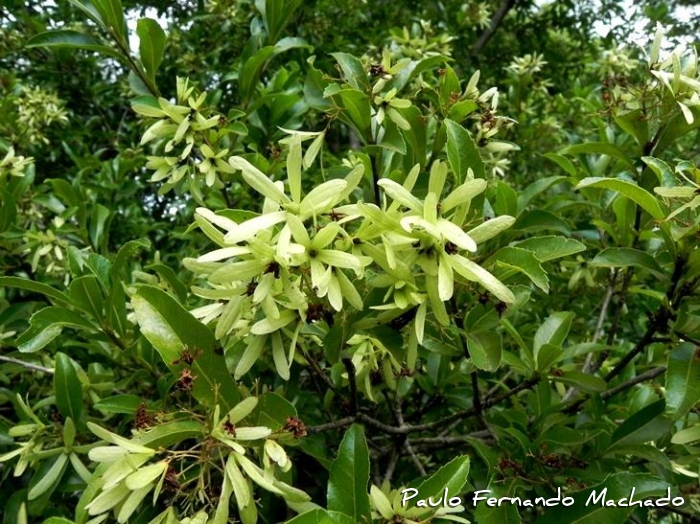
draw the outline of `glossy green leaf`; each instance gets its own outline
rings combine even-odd
[[[258,398],[258,402],[250,417],[252,425],[268,427],[275,431],[280,430],[286,423],[288,417],[297,417],[297,411],[293,404],[292,404],[279,394],[272,392],[267,392]]]
[[[133,442],[142,445],[150,447],[154,449],[163,448],[167,448],[186,440],[194,438],[202,438],[207,429],[199,422],[194,420],[175,420],[158,425],[133,438]]]
[[[17,347],[22,352],[29,353],[38,351],[47,345],[61,333],[64,327],[70,327],[76,329],[82,329],[90,331],[95,331],[96,329],[92,324],[77,313],[68,309],[56,306],[49,306],[39,311],[32,316],[30,320],[30,328],[23,333],[17,340]]]
[[[292,16],[297,9],[302,4],[302,0],[256,0],[255,5],[262,16],[263,23],[270,42],[276,41],[284,28],[290,21]]]
[[[56,404],[60,413],[65,418],[69,417],[75,422],[79,422],[83,408],[83,396],[82,385],[80,381],[75,367],[77,364],[69,357],[63,353],[57,352],[55,358],[54,389],[56,397]]]
[[[0,188],[0,234],[6,231],[15,223],[17,215],[17,205],[14,196],[3,188]]]
[[[467,483],[467,479],[470,468],[470,461],[468,456],[464,455],[454,458],[446,464],[439,468],[436,472],[420,482],[416,487],[421,499],[433,498],[435,500],[444,494],[446,489],[451,496],[456,496],[461,494]]]
[[[539,349],[545,344],[551,344],[557,346],[561,346],[568,335],[574,315],[570,312],[559,312],[551,315],[543,322],[536,332],[533,343],[533,353],[536,359]]]
[[[596,255],[596,257],[592,260],[591,265],[599,267],[628,267],[633,266],[651,270],[652,272],[662,273],[662,269],[653,257],[648,253],[637,249],[622,247],[611,247],[605,249]]]
[[[0,287],[12,287],[42,294],[64,305],[69,305],[71,301],[68,295],[46,284],[19,277],[14,277],[0,276]]]
[[[660,400],[631,415],[621,424],[617,428],[613,433],[611,437],[611,443],[609,450],[613,449],[619,446],[627,446],[633,444],[642,444],[654,441],[665,436],[670,432],[672,425],[670,421],[663,416],[665,409],[665,400]]]
[[[450,120],[445,120],[445,124],[447,133],[447,156],[449,164],[459,183],[463,183],[466,179],[468,169],[471,168],[476,178],[485,178],[485,168],[477,147],[469,132],[459,124]]]
[[[700,352],[694,344],[682,343],[669,352],[666,376],[666,409],[674,419],[682,418],[695,406],[700,402]]]
[[[558,165],[572,177],[577,178],[578,176],[578,171],[572,162],[566,157],[562,155],[555,153],[546,153],[542,156],[552,161]]]
[[[549,281],[546,273],[532,251],[519,247],[509,247],[501,248],[490,260],[498,264],[498,266],[514,270],[525,275],[539,288],[545,293],[549,293]]]
[[[134,415],[142,400],[140,397],[130,394],[122,394],[120,395],[116,395],[102,399],[94,404],[94,408],[103,413],[112,414],[125,414]]]
[[[34,36],[27,42],[26,47],[42,47],[62,49],[79,49],[101,53],[102,54],[121,61],[125,60],[124,56],[110,47],[104,45],[92,36],[73,30],[56,30],[38,34]]]
[[[365,93],[367,92],[369,87],[368,74],[360,60],[349,53],[337,52],[331,54],[337,62],[342,72],[344,80],[355,89]]]
[[[577,154],[593,154],[610,156],[619,160],[632,172],[636,171],[633,161],[630,158],[622,149],[614,144],[601,142],[587,142],[589,143],[578,144],[566,147],[560,151],[560,154],[566,155]]]
[[[150,80],[155,82],[155,74],[162,60],[166,39],[165,33],[158,22],[150,18],[142,18],[137,21],[136,31],[139,38],[139,54],[142,63]]]
[[[551,377],[552,381],[560,382],[568,386],[575,387],[583,391],[593,393],[599,393],[606,390],[606,383],[602,378],[578,371],[566,371],[557,374]]]
[[[55,489],[66,469],[69,459],[68,455],[61,453],[54,458],[45,460],[30,481],[27,497],[29,501],[33,500]]]
[[[368,489],[369,476],[370,472],[369,453],[362,426],[354,424],[347,430],[339,448],[338,455],[331,465],[328,489],[328,510],[337,511],[353,518],[356,523],[364,523],[368,524],[372,522]]]
[[[128,33],[124,11],[121,0],[92,0],[92,4],[99,13],[103,23],[111,29],[116,39],[124,46],[128,47]]]
[[[500,334],[494,331],[468,331],[467,336],[469,354],[473,363],[476,367],[485,371],[494,371],[500,367],[502,350],[502,342]]]
[[[646,190],[631,182],[622,179],[598,177],[590,177],[582,180],[576,187],[576,189],[593,188],[600,188],[615,191],[626,197],[631,199],[654,218],[659,219],[665,218],[665,214],[658,200],[650,193]]]
[[[363,92],[353,89],[343,89],[336,94],[340,100],[350,124],[357,130],[361,137],[367,137],[369,132],[371,119],[371,110],[369,97]]]
[[[517,506],[508,504],[490,506],[483,501],[480,497],[492,497],[496,498],[514,496],[513,488],[509,486],[509,482],[504,483],[500,482],[491,481],[487,487],[488,493],[475,493],[480,499],[474,504],[474,498],[467,498],[466,506],[475,508],[474,516],[477,523],[482,524],[521,524],[522,520],[518,512]]]
[[[415,60],[410,62],[395,75],[387,84],[384,89],[387,91],[395,87],[399,92],[407,85],[424,72],[438,67],[444,64],[447,58],[443,56],[437,55]]]
[[[700,440],[700,425],[696,425],[691,427],[683,429],[679,431],[674,434],[671,440],[672,443],[682,445],[692,443]]]
[[[171,296],[159,289],[151,286],[141,286],[131,300],[141,331],[159,353],[165,363],[174,373],[178,373],[182,366],[178,362],[185,347],[189,349],[192,356],[197,355],[192,364],[192,373],[195,377],[194,383],[193,396],[205,405],[212,406],[218,402],[224,411],[228,411],[238,402],[239,394],[236,385],[228,371],[222,355],[217,355],[215,351],[216,341],[211,331],[198,321]]]
[[[574,239],[550,235],[552,236],[540,236],[519,242],[515,246],[532,252],[539,262],[544,262],[572,255],[586,250],[586,246],[582,243]]]
[[[327,511],[321,508],[317,508],[299,515],[290,520],[286,521],[286,524],[356,524],[356,522],[350,517],[342,513],[331,511]]]
[[[520,192],[517,198],[517,212],[520,213],[530,204],[532,200],[546,191],[551,187],[563,181],[567,180],[568,177],[558,176],[551,177],[540,179],[528,185],[524,190]]]
[[[85,275],[72,281],[69,287],[69,295],[73,305],[88,313],[98,320],[102,319],[104,315],[104,299],[102,290],[96,277],[92,275]]]

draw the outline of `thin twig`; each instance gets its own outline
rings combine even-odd
[[[404,445],[410,456],[413,462],[421,476],[426,476],[427,472],[422,464],[419,460],[408,438],[406,438]]]
[[[384,482],[390,484],[392,478],[397,464],[400,457],[400,454],[395,447],[392,449],[392,453],[387,466],[384,478]]]
[[[653,379],[666,371],[666,366],[662,366],[650,370],[628,380],[616,386],[605,391],[600,394],[601,399],[605,400],[642,382]],[[583,404],[588,399],[589,395],[585,395],[563,409],[562,412],[566,414],[570,414],[578,412]]]
[[[307,433],[312,434],[318,433],[329,430],[341,428],[349,426],[356,421],[356,417],[352,416],[348,416],[341,419],[338,419],[332,422],[327,423],[315,426],[307,426]]]
[[[601,393],[601,398],[604,399],[610,398],[616,394],[628,389],[635,385],[648,380],[651,380],[662,374],[667,370],[666,366],[661,366],[645,372]]]
[[[0,361],[16,364],[29,369],[46,373],[50,374],[54,374],[54,370],[37,364],[35,364],[18,359],[11,357],[4,356],[0,355]]]

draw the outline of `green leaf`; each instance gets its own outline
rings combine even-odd
[[[386,85],[384,89],[387,91],[395,87],[399,92],[423,72],[437,67],[443,65],[447,58],[440,55],[432,56],[416,61],[411,61],[392,78]]]
[[[12,287],[42,294],[49,298],[51,298],[65,305],[71,304],[71,301],[68,295],[46,284],[19,277],[6,277],[0,276],[0,287]]]
[[[354,423],[347,431],[341,443],[337,457],[331,465],[328,489],[328,510],[342,512],[353,518],[355,522],[368,524],[372,522],[368,486],[370,470],[369,452],[362,427]]]
[[[630,111],[624,113],[616,110],[612,112],[613,119],[623,131],[634,137],[637,143],[640,147],[644,147],[647,143],[649,138],[649,128],[648,119],[645,111],[639,109]]]
[[[99,13],[102,21],[107,27],[112,29],[115,37],[123,46],[128,48],[128,43],[127,38],[128,34],[126,22],[124,15],[124,11],[121,0],[91,0],[93,5]]]
[[[674,434],[671,440],[672,443],[682,445],[691,443],[700,440],[700,425],[696,425],[682,430]]]
[[[153,449],[166,448],[186,440],[196,438],[203,438],[204,434],[207,430],[200,422],[192,420],[177,420],[161,424],[132,439],[134,443],[149,447]]]
[[[458,184],[462,183],[466,180],[467,170],[471,168],[476,178],[485,178],[485,168],[477,147],[469,132],[459,124],[450,120],[445,120],[447,135],[447,153],[448,161],[453,172],[457,178]]]
[[[661,400],[649,405],[627,418],[613,433],[611,437],[611,444],[608,450],[612,450],[619,446],[628,446],[634,444],[642,444],[654,441],[665,436],[670,432],[672,425],[670,421],[663,416],[665,408],[665,400]]]
[[[75,423],[79,423],[83,408],[83,396],[82,385],[79,379],[73,360],[63,353],[57,352],[55,358],[54,388],[56,397],[56,405],[59,411],[64,418],[70,417]]]
[[[290,520],[286,521],[286,524],[356,524],[352,518],[342,513],[331,511],[327,511],[321,508],[317,508],[299,515]]]
[[[521,524],[522,521],[515,505],[507,504],[492,506],[487,505],[483,500],[479,500],[475,505],[474,522],[480,524]],[[487,487],[488,493],[478,493],[479,497],[494,497],[494,498],[514,496],[512,484],[491,481]],[[467,499],[467,507],[472,506],[471,501]]]
[[[601,188],[615,191],[632,200],[640,206],[654,218],[659,220],[665,218],[665,214],[658,200],[650,193],[644,189],[633,183],[622,179],[598,177],[589,177],[583,179],[574,189],[595,188]]]
[[[26,47],[30,48],[41,47],[64,49],[81,49],[100,53],[123,62],[125,58],[122,54],[103,44],[91,36],[74,30],[56,30],[38,34],[34,36],[27,42]]]
[[[645,156],[641,158],[656,175],[660,185],[667,188],[672,188],[677,185],[677,180],[670,167],[662,160],[649,156]]]
[[[637,172],[634,164],[630,158],[624,151],[614,144],[601,142],[587,142],[589,143],[578,144],[566,147],[558,153],[566,155],[577,154],[596,154],[609,156],[617,159],[623,162],[628,169],[632,172]]]
[[[594,393],[599,393],[605,391],[607,386],[604,380],[600,377],[577,371],[566,371],[559,374],[557,374],[551,377],[552,381],[560,382],[569,386],[575,387],[587,392]],[[553,347],[548,345],[546,347]]]
[[[362,137],[368,137],[371,123],[371,109],[369,97],[363,92],[353,89],[343,89],[336,94],[339,98],[342,106],[345,110],[344,114],[349,119],[348,123],[354,127]]]
[[[451,496],[457,496],[462,492],[466,485],[470,467],[470,462],[469,457],[465,455],[461,455],[439,468],[437,472],[420,482],[416,488],[421,499],[433,498],[435,500],[443,494],[446,489]]]
[[[0,188],[0,234],[6,231],[16,222],[17,212],[16,200],[12,194],[3,188]]]
[[[501,364],[502,342],[500,334],[494,331],[468,331],[467,336],[469,354],[474,365],[479,369],[487,371],[495,371]]]
[[[501,249],[489,260],[497,263],[499,267],[503,267],[517,271],[525,275],[538,287],[547,294],[549,291],[549,281],[546,273],[542,267],[539,260],[535,257],[534,253],[520,247],[512,247],[508,246]]]
[[[279,394],[272,392],[267,392],[258,398],[258,402],[253,412],[249,417],[253,420],[252,425],[268,427],[274,431],[279,431],[286,423],[288,417],[297,417],[297,411],[293,404],[292,404]]]
[[[623,247],[612,247],[602,250],[591,262],[591,266],[604,267],[628,267],[633,266],[651,270],[652,272],[663,273],[663,271],[652,255],[636,249]]]
[[[562,346],[569,332],[574,315],[572,312],[558,312],[549,316],[541,325],[536,332],[533,342],[533,354],[536,360],[539,351],[545,344],[549,344],[560,347]]]
[[[530,184],[518,195],[517,202],[517,214],[520,214],[529,204],[533,199],[553,186],[563,181],[568,180],[567,177],[558,176],[551,177],[540,179]]]
[[[276,41],[284,28],[289,22],[292,15],[302,3],[301,0],[256,0],[255,5],[262,16],[263,23],[270,42]]]
[[[684,417],[688,411],[700,402],[700,356],[699,351],[693,344],[683,343],[669,352],[666,376],[666,408],[675,420]]]
[[[63,327],[70,327],[76,329],[86,329],[93,332],[97,330],[94,325],[77,313],[68,309],[56,306],[49,306],[39,311],[32,316],[30,320],[30,328],[20,335],[17,340],[17,347],[22,352],[28,353],[37,351],[43,348],[62,332]]]
[[[275,50],[274,46],[266,46],[259,50],[241,65],[238,78],[239,86],[239,92],[242,100],[247,101],[251,98],[264,67],[267,62],[274,54]]]
[[[76,524],[72,521],[62,517],[50,517],[42,522],[42,524]]]
[[[69,287],[69,295],[73,305],[92,315],[97,320],[102,319],[104,314],[104,299],[102,291],[98,281],[96,277],[92,275],[85,275],[72,281]]]
[[[572,162],[567,158],[559,154],[555,153],[547,153],[542,156],[552,161],[558,165],[568,173],[571,177],[578,178],[578,171]]]
[[[27,497],[29,501],[36,499],[45,494],[53,491],[56,487],[64,473],[69,460],[68,454],[61,453],[54,459],[50,459],[43,461],[30,481]]]
[[[540,233],[544,230],[553,230],[567,235],[571,234],[568,223],[563,220],[558,216],[548,211],[540,209],[535,209],[522,213],[518,218],[516,222],[510,230],[517,230],[532,231]]]
[[[139,38],[139,53],[141,61],[150,80],[155,84],[155,75],[163,57],[163,53],[166,40],[166,34],[156,20],[149,18],[142,18],[137,21],[136,31]]]
[[[154,271],[171,286],[172,290],[175,294],[180,302],[183,303],[186,301],[188,293],[187,287],[183,283],[172,268],[164,264],[152,264],[144,267],[145,269]]]
[[[195,377],[193,395],[197,400],[210,407],[217,403],[221,405],[223,410],[228,411],[239,401],[238,389],[227,369],[223,356],[215,353],[216,341],[211,331],[197,320],[172,297],[158,288],[144,285],[140,287],[131,300],[141,331],[158,352],[165,363],[177,375],[182,366],[174,363],[180,359],[183,350],[186,346],[193,356],[199,354],[192,363],[192,373]]]
[[[584,244],[576,240],[558,236],[550,235],[552,236],[540,236],[519,242],[514,246],[533,252],[535,256],[540,262],[544,262],[567,256],[587,250]]]
[[[134,415],[142,400],[138,396],[130,394],[122,394],[120,395],[116,395],[102,399],[94,404],[94,408],[104,413],[113,414],[123,414]]]
[[[331,54],[336,60],[342,72],[344,80],[355,89],[361,92],[366,93],[369,89],[368,73],[365,70],[360,60],[354,56],[347,53],[337,52]]]

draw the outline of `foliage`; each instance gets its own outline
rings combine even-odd
[[[0,480],[4,522],[89,523],[112,521],[156,524],[426,522],[676,522],[698,513],[700,414],[700,249],[700,173],[696,145],[700,114],[700,79],[694,50],[668,49],[662,25],[641,53],[616,46],[618,29],[605,38],[593,36],[594,6],[586,2],[577,11],[565,1],[535,9],[520,3],[500,21],[499,6],[486,2],[377,3],[347,2],[342,16],[336,3],[271,0],[183,3],[70,0],[66,5],[14,4],[2,28],[0,140],[0,348]],[[683,498],[684,505],[602,507],[583,503],[606,487],[609,498]],[[475,503],[486,489],[495,497],[574,497],[574,507]]]

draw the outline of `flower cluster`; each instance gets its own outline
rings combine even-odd
[[[64,102],[53,92],[38,87],[34,88],[24,87],[22,95],[14,101],[17,107],[18,119],[24,138],[31,143],[49,143],[48,139],[45,134],[46,128],[54,124],[65,125],[68,121],[68,114],[64,107]]]
[[[11,176],[21,177],[25,175],[26,170],[33,164],[34,160],[32,157],[25,157],[20,155],[16,155],[14,147],[10,146],[6,154],[2,160],[0,160],[0,183],[2,183],[8,175]]]
[[[291,463],[284,449],[278,442],[269,426],[236,426],[253,412],[257,404],[257,397],[248,397],[235,406],[222,419],[218,405],[214,410],[211,430],[202,425],[198,429],[209,443],[205,448],[178,451],[160,448],[156,445],[158,436],[164,433],[155,428],[152,436],[147,432],[130,440],[112,433],[92,423],[88,423],[89,429],[108,444],[91,448],[89,458],[99,464],[99,480],[85,507],[90,515],[96,518],[89,522],[102,522],[108,518],[108,514],[111,510],[120,524],[126,522],[151,492],[154,505],[161,494],[180,485],[179,479],[190,462],[199,456],[199,467],[211,469],[209,475],[221,475],[223,479],[220,497],[210,501],[207,509],[201,512],[204,522],[209,522],[210,515],[216,522],[225,522],[228,518],[230,500],[235,499],[241,522],[257,522],[257,511],[254,495],[254,484],[285,499],[289,504],[304,504],[310,500],[307,494],[277,479],[278,473],[290,471]],[[260,450],[263,468],[250,458],[249,454],[260,441],[265,441]],[[204,485],[197,487],[199,504],[209,499]],[[168,519],[169,509],[151,522],[159,522],[158,518]],[[196,422],[188,421],[189,426],[197,426]],[[158,461],[152,461],[158,455],[162,455]],[[190,427],[189,432],[197,431]]]
[[[506,304],[514,300],[512,293],[491,274],[468,257],[482,243],[513,224],[513,217],[500,216],[465,230],[464,226],[475,219],[470,212],[470,201],[486,189],[486,180],[474,178],[471,170],[465,182],[449,183],[447,163],[440,161],[432,162],[426,195],[421,199],[413,193],[421,168],[415,165],[402,184],[387,178],[377,181],[386,198],[381,205],[352,201],[351,195],[364,175],[363,163],[350,164],[345,178],[331,179],[302,195],[302,167],[309,166],[320,147],[309,146],[306,156],[302,155],[302,142],[312,139],[318,144],[319,134],[290,132],[287,160],[287,182],[273,181],[242,156],[228,159],[249,186],[263,197],[262,214],[197,209],[196,223],[219,248],[196,259],[184,260],[186,267],[207,280],[207,286],[194,286],[194,294],[213,302],[192,312],[206,323],[216,321],[215,336],[228,341],[224,346],[240,348],[234,377],[239,378],[251,368],[265,349],[271,349],[276,371],[286,380],[297,349],[318,341],[306,326],[319,321],[332,325],[334,314],[350,306],[357,311],[369,307],[381,312],[378,318],[387,322],[415,314],[404,356],[396,356],[369,334],[359,333],[346,342],[357,374],[368,397],[372,398],[369,376],[380,369],[388,378],[401,371],[404,359],[411,368],[416,360],[417,344],[421,343],[429,313],[442,326],[450,323],[445,304],[453,295],[456,284],[476,282]],[[372,299],[368,304],[363,293],[386,288],[383,300]]]
[[[163,155],[148,156],[147,168],[154,171],[150,181],[156,182],[167,180],[161,191],[167,192],[181,182],[185,182],[196,197],[200,195],[198,179],[203,179],[207,186],[221,186],[221,176],[234,171],[224,158],[230,151],[224,144],[228,132],[226,117],[216,113],[205,105],[207,97],[206,91],[198,94],[186,79],[178,78],[176,104],[164,98],[143,97],[133,104],[133,110],[141,116],[159,119],[147,129],[141,140],[142,145],[155,140],[159,149],[162,145]]]

